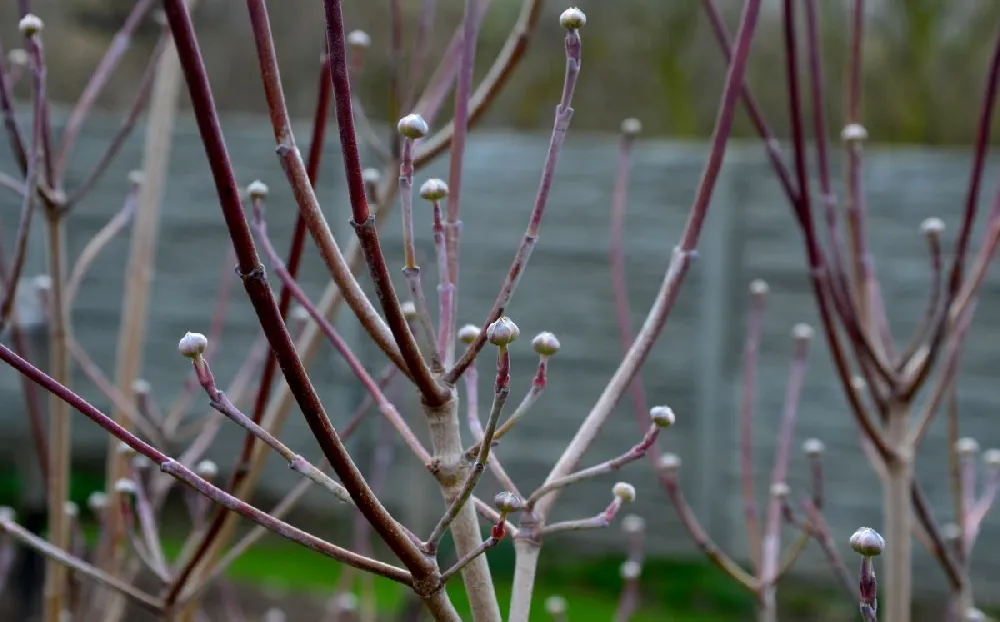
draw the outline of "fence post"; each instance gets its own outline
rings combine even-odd
[[[729,537],[728,489],[729,453],[732,446],[732,427],[729,420],[732,404],[727,359],[733,329],[734,305],[740,298],[733,293],[740,282],[740,246],[737,234],[740,211],[736,176],[732,171],[734,163],[730,161],[718,181],[698,252],[697,264],[700,287],[698,334],[699,349],[697,390],[698,402],[695,428],[697,452],[695,463],[698,480],[697,510],[699,516],[711,537],[722,546],[727,546]]]

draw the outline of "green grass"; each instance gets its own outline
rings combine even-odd
[[[636,622],[716,622],[753,619],[753,601],[751,596],[720,571],[699,558],[695,561],[651,559],[644,564],[642,581],[643,599],[641,611],[632,618]],[[621,583],[618,573],[622,555],[599,558],[573,558],[572,563],[542,552],[532,607],[533,619],[545,620],[544,599],[557,594],[566,598],[573,622],[606,622],[613,617]],[[231,566],[227,575],[237,583],[280,587],[290,592],[329,594],[341,571],[341,566],[329,559],[293,543],[272,537],[247,552]],[[510,598],[514,561],[513,549],[507,541],[488,553],[502,609],[506,610]],[[797,604],[796,613],[805,613],[805,619],[821,620],[830,607],[830,597],[809,589],[789,586],[782,591],[784,601]],[[397,583],[376,578],[375,587],[379,611],[391,614],[402,605],[405,592]],[[71,498],[82,505],[91,491],[103,489],[103,479],[88,472],[76,472],[71,483]],[[0,505],[13,504],[19,493],[19,479],[7,469],[0,472]],[[470,619],[467,599],[459,581],[448,586],[448,591],[463,619]],[[172,558],[180,551],[182,534],[163,534],[165,554]],[[442,559],[453,559],[447,539],[442,546]],[[550,553],[560,543],[553,541]],[[835,593],[833,601],[843,600]],[[85,529],[91,535],[96,535],[92,529]]]

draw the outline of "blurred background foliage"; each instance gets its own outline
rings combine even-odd
[[[574,130],[614,131],[621,117],[639,116],[650,135],[697,139],[709,133],[725,67],[698,0],[578,0],[590,23],[584,34],[585,73],[578,89]],[[865,120],[873,140],[880,143],[961,144],[971,141],[993,38],[1000,18],[1000,3],[971,0],[889,0],[871,3],[865,31]],[[35,0],[35,10],[45,19],[50,91],[57,102],[73,101],[132,4],[131,0]],[[244,6],[240,1],[209,0],[199,3],[196,18],[218,103],[224,111],[262,113],[265,108]],[[541,24],[530,44],[528,59],[484,123],[523,130],[548,127],[561,83],[563,42],[555,19],[566,3],[546,0]],[[319,54],[323,41],[321,3],[308,0],[284,0],[273,5],[272,19],[283,76],[293,114],[304,117],[311,115]],[[388,103],[388,0],[346,1],[350,27],[365,29],[374,39],[364,74],[357,87],[372,119],[383,119]],[[786,108],[778,2],[771,1],[756,39],[749,80],[779,135]],[[849,0],[821,1],[830,122],[833,133],[840,122]],[[158,31],[151,23],[141,31],[101,105],[111,110],[128,105]],[[493,0],[484,24],[477,53],[478,75],[482,75],[500,48],[520,10],[521,0]],[[436,0],[438,17],[431,58],[439,57],[461,17],[463,0]],[[0,35],[7,50],[17,44],[15,2],[0,5]],[[742,3],[734,0],[716,0],[733,29]],[[401,0],[407,20],[414,24],[424,0]],[[749,136],[752,131],[744,116],[738,122],[737,135]]]

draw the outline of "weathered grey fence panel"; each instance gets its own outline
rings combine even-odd
[[[763,502],[787,378],[791,325],[802,320],[817,325],[799,232],[758,146],[747,144],[730,149],[695,264],[642,377],[651,403],[668,403],[678,414],[678,425],[665,434],[661,446],[683,457],[683,488],[716,540],[738,553],[746,550],[738,478],[737,411],[747,283],[760,276],[772,285],[757,387],[754,468]],[[608,266],[609,208],[617,144],[608,136],[571,135],[562,156],[538,245],[509,312],[523,332],[514,352],[513,401],[527,390],[536,364],[529,339],[540,330],[554,330],[564,346],[550,366],[549,386],[536,408],[497,449],[522,492],[538,485],[612,375],[621,355]],[[186,120],[178,129],[163,216],[145,368],[161,407],[168,408],[189,369],[174,348],[185,330],[208,331],[229,245],[195,126]],[[954,232],[966,182],[967,154],[915,150],[871,151],[866,172],[870,231],[897,339],[906,337],[924,312],[928,260],[917,226],[925,216],[940,215]],[[494,300],[532,209],[547,138],[496,131],[472,136],[465,167],[460,322],[480,323]],[[706,155],[705,145],[643,140],[637,145],[626,234],[626,254],[633,328],[639,328],[681,233]],[[803,491],[801,440],[816,435],[827,444],[827,515],[842,542],[857,525],[878,522],[880,497],[873,473],[865,462],[820,334],[814,341],[794,448],[791,484]],[[1000,444],[992,407],[1000,396],[994,378],[1000,322],[997,280],[990,278],[964,359],[961,401],[965,434],[976,436],[985,447]],[[108,375],[112,376],[128,236],[121,236],[98,258],[72,315],[80,342]],[[260,178],[272,187],[267,219],[275,244],[284,253],[296,211],[276,160],[266,119],[231,117],[224,129],[241,184]],[[73,219],[70,234],[71,258],[122,204],[125,174],[141,160],[141,132]],[[691,551],[690,543],[645,461],[619,476],[636,484],[640,495],[633,509],[653,523],[652,544],[657,551]],[[230,297],[224,339],[212,362],[218,379],[231,379],[259,332],[251,309],[237,281]],[[402,475],[391,479],[390,503],[407,507],[413,521],[431,521],[439,510],[432,487],[412,457],[399,450],[396,465]],[[335,422],[345,421],[362,392],[328,347],[323,349],[312,374]],[[352,240],[339,157],[332,141],[317,191],[343,248]],[[939,424],[928,439],[919,476],[943,523],[948,512],[944,434]],[[625,399],[584,461],[588,465],[626,451],[639,438],[630,402]],[[614,478],[608,477],[566,491],[556,518],[591,516],[607,504]],[[97,117],[81,137],[70,186],[85,173],[116,121]],[[998,585],[1000,563],[988,553],[1000,543],[1000,521],[993,517],[984,528],[978,563],[982,585]],[[428,210],[419,202],[416,211],[419,252],[430,297],[435,279]],[[107,441],[96,427],[81,419],[73,425],[79,456],[96,459]],[[28,432],[19,408],[7,409],[2,454],[12,458]],[[310,246],[300,281],[316,297],[329,278]],[[381,229],[390,265],[401,266],[400,223],[396,210]],[[243,436],[234,426],[224,425],[211,455],[228,465]],[[294,413],[282,437],[296,449],[313,456],[316,444]],[[376,372],[384,363],[358,335],[357,323],[344,313],[338,323]],[[280,493],[294,477],[275,459],[263,482],[265,492]],[[592,550],[620,548],[622,539],[615,528],[580,538]],[[9,247],[18,204],[9,193],[0,195],[4,240]],[[490,398],[492,351],[479,362],[480,411],[486,410]],[[7,404],[21,404],[18,380],[11,371],[0,371],[0,393]],[[110,406],[77,369],[73,385],[103,409]],[[400,410],[423,435],[418,405],[409,394],[400,396]],[[447,175],[444,162],[436,162],[417,179]],[[36,246],[31,255],[31,272],[43,269],[41,250]],[[364,461],[373,430],[355,443]],[[919,572],[928,585],[938,584],[936,572]],[[12,170],[3,151],[0,168]],[[922,553],[921,568],[934,567]],[[482,494],[496,491],[488,480]]]

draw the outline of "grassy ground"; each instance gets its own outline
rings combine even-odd
[[[749,594],[714,567],[697,560],[649,559],[643,568],[641,612],[632,619],[636,622],[741,622],[753,619],[753,601]],[[229,577],[247,594],[274,591],[296,596],[283,599],[285,603],[308,600],[315,606],[322,596],[329,596],[342,568],[328,558],[273,536],[245,554],[230,568]],[[546,620],[543,604],[546,597],[557,594],[566,598],[572,622],[606,622],[613,618],[621,583],[617,572],[623,557],[619,555],[600,558],[574,558],[568,562],[559,556],[542,554],[536,585],[533,620]],[[856,619],[857,609],[838,592],[829,593],[796,582],[784,582],[780,594],[783,622],[836,622]],[[488,553],[502,607],[506,611],[514,563],[513,548],[506,542]],[[375,580],[377,606],[380,612],[391,614],[401,607],[406,592],[396,584],[385,580]],[[92,474],[80,473],[73,478],[72,498],[82,505],[91,491],[103,487],[103,479]],[[0,505],[12,504],[17,497],[17,479],[8,471],[0,470]],[[470,619],[462,585],[457,582],[449,586],[449,592],[464,619]],[[180,549],[182,534],[166,533],[164,545],[168,556],[173,557]],[[442,559],[452,559],[450,551],[442,549]]]

